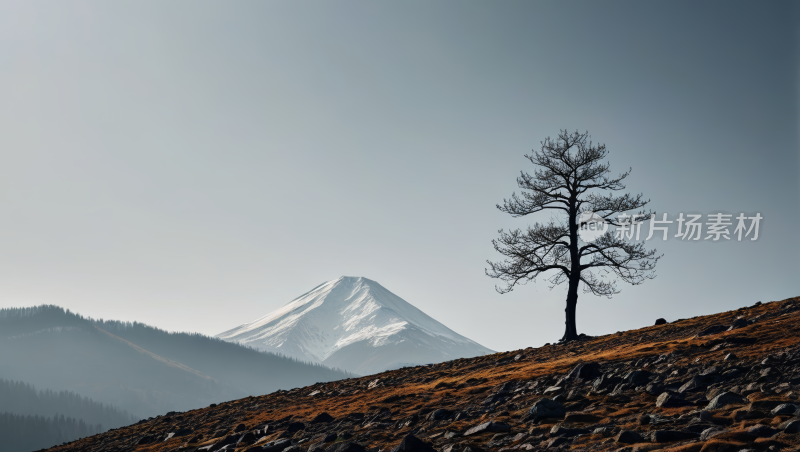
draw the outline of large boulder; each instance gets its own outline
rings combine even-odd
[[[634,431],[628,430],[621,430],[617,435],[614,440],[619,443],[630,444],[641,442],[643,439],[640,434]]]
[[[556,418],[564,416],[566,412],[564,405],[556,401],[546,398],[542,398],[534,403],[529,411],[529,415],[540,418]]]
[[[621,381],[621,378],[617,376],[613,376],[610,374],[605,374],[600,377],[596,378],[592,383],[592,390],[596,392],[611,388]]]
[[[713,374],[714,368],[710,369],[711,373],[706,374],[696,375],[691,378],[682,385],[678,390],[678,392],[683,393],[697,391],[704,391],[715,379]]]
[[[288,424],[287,429],[288,433],[293,433],[305,429],[305,424],[301,422],[292,422]]]
[[[685,400],[683,398],[676,394],[668,392],[664,392],[659,395],[656,401],[656,406],[665,408],[682,406],[686,404]]]
[[[326,412],[322,412],[313,418],[311,422],[312,424],[325,423],[329,423],[333,421],[334,419],[331,415]]]
[[[730,392],[723,392],[715,397],[711,400],[706,408],[708,410],[713,410],[720,409],[728,405],[735,404],[740,405],[748,403],[748,400],[741,396],[737,394]]]
[[[580,363],[575,366],[563,379],[564,382],[574,381],[578,383],[586,381],[590,381],[602,375],[599,364],[595,362],[589,362],[585,363]]]
[[[667,324],[667,321],[663,318],[657,318],[654,324],[656,326]]]
[[[399,445],[392,449],[392,452],[436,452],[436,450],[429,444],[410,434],[405,436]]]

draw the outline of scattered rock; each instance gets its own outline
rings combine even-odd
[[[784,403],[778,406],[771,410],[771,415],[792,415],[797,411],[798,407],[793,404]]]
[[[257,439],[256,435],[251,432],[246,432],[237,440],[236,444],[237,446],[242,445],[253,444]]]
[[[464,436],[467,436],[478,433],[491,432],[506,432],[510,430],[509,425],[501,422],[496,422],[490,421],[478,425],[471,428],[467,430],[464,434]]]
[[[706,441],[720,434],[728,431],[729,430],[718,427],[712,427],[703,431],[700,436],[700,441]]]
[[[745,319],[741,318],[737,318],[728,329],[728,331],[745,327],[749,325],[749,322]]]
[[[453,412],[449,410],[445,409],[437,409],[432,412],[428,414],[427,419],[430,420],[434,420],[438,421],[443,420],[450,418],[453,414]]]
[[[540,418],[556,418],[564,416],[566,412],[564,405],[556,401],[546,398],[542,398],[534,403],[529,412],[530,415]]]
[[[649,381],[652,374],[650,372],[642,370],[634,370],[627,373],[623,376],[623,381],[630,384],[635,387],[640,386],[646,385]]]
[[[333,421],[334,419],[331,415],[326,412],[322,412],[313,418],[311,422],[313,424],[325,423],[329,423]]]
[[[288,424],[287,428],[287,432],[292,433],[305,429],[305,424],[301,422],[292,422]]]
[[[353,441],[348,441],[344,442],[336,443],[327,448],[325,452],[365,452],[365,448],[361,445]]]
[[[652,432],[650,435],[652,442],[657,443],[680,441],[699,438],[700,434],[688,431],[672,430],[658,430]]]
[[[713,410],[720,409],[728,405],[733,404],[746,404],[748,400],[737,394],[730,392],[723,392],[715,397],[711,400],[706,408],[708,410]]]
[[[597,423],[603,418],[595,414],[580,412],[570,412],[565,415],[564,420],[565,423]]]
[[[597,435],[601,435],[605,437],[613,435],[614,429],[614,427],[606,426],[605,427],[601,427],[595,428],[592,432],[592,433]]]
[[[568,437],[572,437],[576,436],[580,434],[585,434],[590,432],[586,429],[576,428],[568,428],[563,426],[563,424],[559,423],[552,427],[549,433],[551,437],[557,437],[561,436]]]
[[[600,376],[601,376],[600,365],[595,362],[588,362],[586,363],[578,363],[563,379],[563,381],[572,381],[579,382],[590,381]]]
[[[786,433],[800,433],[800,419],[790,419],[780,424],[778,427]]]
[[[292,444],[289,439],[280,439],[275,441],[272,441],[262,446],[249,449],[247,451],[276,452],[281,452]]]
[[[556,448],[571,441],[566,437],[561,437],[557,437],[551,440],[547,443],[547,449]]]
[[[338,438],[338,434],[336,433],[328,433],[324,438],[322,442],[325,443],[329,442],[334,441]]]
[[[436,452],[436,450],[429,444],[410,434],[405,436],[399,445],[392,449],[392,452]]]
[[[685,400],[679,395],[669,392],[664,392],[659,395],[656,401],[656,407],[663,407],[665,408],[682,406],[686,404]]]
[[[702,330],[698,334],[699,337],[702,337],[717,334],[723,332],[727,330],[727,327],[723,326],[724,325],[716,324],[718,325],[713,325],[706,328]]]
[[[760,424],[758,424],[748,428],[746,431],[750,433],[759,437],[770,437],[780,432],[780,430],[772,428],[768,426]]]
[[[642,438],[640,434],[634,431],[628,430],[623,430],[615,437],[615,441],[619,443],[631,444],[641,442]]]

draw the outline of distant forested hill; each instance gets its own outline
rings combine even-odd
[[[170,411],[183,411],[250,395],[259,395],[290,388],[351,377],[348,373],[318,365],[313,365],[196,334],[170,333],[138,323],[127,323],[86,318],[59,307],[49,306],[0,309],[0,378],[20,381],[56,391],[71,391],[99,402],[119,407],[141,419]]]
[[[166,358],[178,361],[207,375],[211,376],[243,390],[249,395],[262,395],[283,388],[290,388],[302,386],[296,381],[298,377],[310,384],[350,377],[355,375],[316,363],[309,363],[244,346],[199,334],[181,333],[171,333],[137,322],[100,321],[95,321],[95,325],[102,329]],[[269,375],[269,381],[264,379],[264,375]]]
[[[21,415],[12,413],[0,412],[0,435],[3,452],[28,452],[49,447],[102,432],[100,425],[94,425],[88,424],[82,420],[60,415],[45,417],[36,415],[32,416]]]
[[[35,387],[24,382],[0,379],[0,411],[23,415],[50,417],[57,415],[61,415],[85,421],[89,425],[101,424],[103,431],[135,423],[138,419],[134,417],[124,410],[120,410],[112,406],[99,403],[70,391],[62,391],[56,392],[49,389],[37,391]]]

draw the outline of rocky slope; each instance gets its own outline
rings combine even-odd
[[[247,398],[184,413],[172,413],[51,449],[55,451],[195,451],[340,452],[374,450],[461,452],[531,450],[658,450],[691,451],[797,450],[800,440],[800,297],[777,302],[756,305],[716,315],[699,317],[564,344],[525,349],[419,367],[404,368],[362,378],[337,381]]]

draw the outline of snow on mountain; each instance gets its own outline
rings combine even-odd
[[[279,309],[251,322],[218,334],[218,338],[263,350],[280,353],[307,361],[316,362],[365,375],[403,366],[440,362],[465,357],[472,357],[494,352],[456,333],[389,291],[376,282],[362,277],[342,277],[318,286]]]

